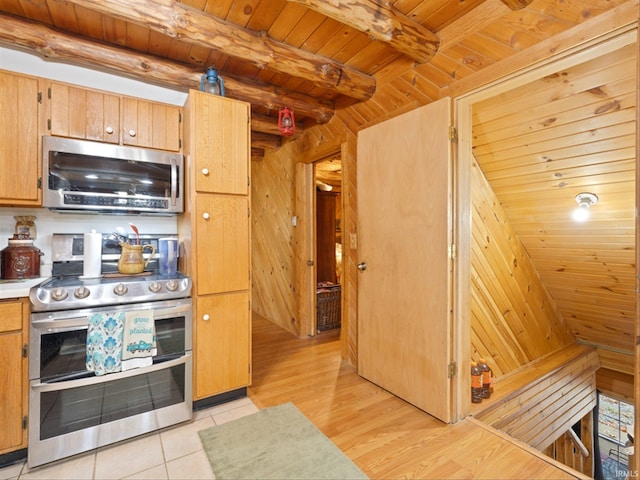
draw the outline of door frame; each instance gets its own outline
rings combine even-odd
[[[472,208],[470,186],[470,174],[473,161],[472,110],[475,103],[514,89],[540,78],[581,63],[597,56],[605,55],[612,49],[629,43],[631,37],[638,41],[638,21],[630,18],[630,23],[601,33],[594,30],[592,38],[576,44],[575,39],[568,40],[564,50],[553,53],[541,46],[541,56],[519,66],[514,63],[497,65],[482,72],[485,83],[463,81],[456,87],[442,89],[441,94],[452,95],[454,123],[457,133],[457,145],[454,149],[455,181],[455,197],[454,201],[456,258],[457,266],[454,282],[456,292],[454,308],[458,313],[457,325],[459,334],[455,339],[457,343],[454,347],[460,354],[461,359],[471,359],[471,310],[470,306],[471,262]],[[458,411],[464,416],[471,413],[471,403],[469,395],[457,395]],[[457,375],[457,387],[459,392],[468,391],[470,383],[467,375]],[[636,379],[640,374],[640,346],[636,346]],[[636,304],[636,331],[640,333],[640,322],[637,301]],[[640,382],[636,382],[636,397],[640,395]],[[636,435],[640,435],[640,423],[636,422]],[[640,409],[640,399],[636,398],[636,410]],[[520,55],[519,61],[526,62],[528,57]]]
[[[295,247],[297,315],[300,320],[300,336],[315,335],[313,318],[316,306],[315,267],[311,269],[307,262],[315,262],[315,225],[315,177],[313,163],[320,161],[332,156],[340,156],[342,164],[341,197],[342,219],[341,225],[343,244],[342,255],[341,302],[341,325],[340,336],[342,361],[354,367],[357,363],[357,231],[356,227],[357,217],[356,175],[357,139],[353,133],[347,131],[345,135],[336,137],[316,147],[303,151],[297,160],[295,184],[296,188],[295,207],[298,217],[294,237]]]

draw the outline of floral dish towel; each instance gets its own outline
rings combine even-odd
[[[124,312],[95,313],[89,317],[87,337],[86,366],[87,370],[95,372],[96,376],[121,371],[122,349],[123,329],[125,316]]]

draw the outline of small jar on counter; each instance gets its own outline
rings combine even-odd
[[[27,235],[33,240],[35,240],[37,234],[35,222],[36,216],[14,216],[15,221],[16,219],[15,232],[13,233],[20,235]]]

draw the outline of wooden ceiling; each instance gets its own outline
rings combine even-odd
[[[473,149],[475,157],[519,238],[573,333],[582,341],[619,351],[632,352],[634,347],[633,329],[636,305],[636,240],[635,229],[637,45],[635,41],[626,46],[536,80],[473,106]],[[599,199],[590,209],[590,218],[583,222],[574,221],[571,214],[578,206],[575,196],[584,192],[594,193]]]
[[[413,102],[425,103],[436,97],[439,88],[620,3],[624,0],[564,1],[557,5],[549,0],[444,0],[342,0],[338,2],[311,0],[138,0],[134,3],[124,0],[3,0],[0,4],[0,42],[33,50],[44,56],[109,70],[180,89],[198,88],[201,75],[212,65],[225,80],[227,95],[252,103],[254,154],[279,145],[283,140],[277,129],[277,111],[285,105],[294,109],[299,130],[330,121],[335,112],[351,105],[364,104],[397,75],[402,79],[383,108],[391,101],[394,108]],[[359,124],[371,121],[377,106],[373,103],[354,117]]]

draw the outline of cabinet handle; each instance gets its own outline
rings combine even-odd
[[[134,137],[136,136],[136,131],[134,130],[129,130],[129,136]]]
[[[202,174],[206,176],[210,175],[209,174],[209,170],[207,168],[203,168],[202,170]]]
[[[107,134],[113,134],[114,130],[111,126],[107,126],[105,130]]]
[[[202,317],[204,321],[209,321],[210,317],[208,314],[204,314],[203,317]]]
[[[204,214],[202,215],[205,220],[208,220],[210,218],[210,214],[208,212],[204,212],[206,213],[202,213]]]

